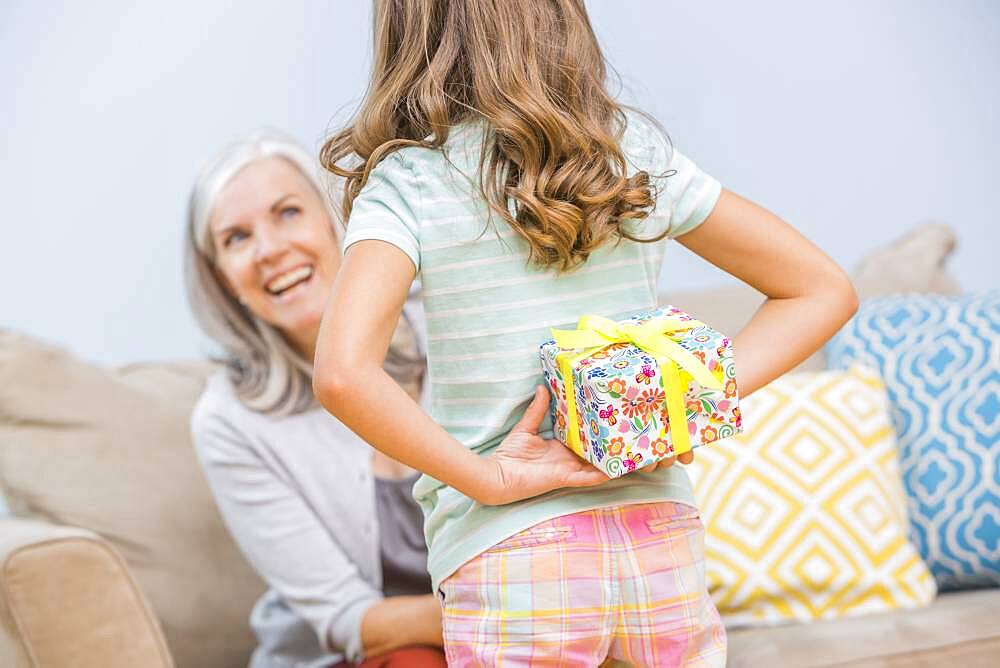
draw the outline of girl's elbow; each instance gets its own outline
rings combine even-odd
[[[837,323],[838,327],[849,321],[859,309],[859,298],[853,283],[847,273],[831,262],[826,266],[816,271],[809,281],[809,292],[811,297],[817,305],[821,304],[824,311],[831,323]]]
[[[342,366],[335,363],[322,363],[317,359],[313,370],[312,385],[313,392],[317,400],[323,408],[332,413],[335,406],[340,403],[340,399],[350,390],[349,374]]]
[[[839,311],[840,311],[842,319],[845,323],[853,317],[859,308],[860,300],[852,281],[846,273],[840,272],[834,284],[835,288],[831,291],[834,296]]]
[[[844,306],[845,316],[845,321],[854,316],[858,309],[860,304],[860,300],[855,287],[850,278],[845,273],[842,278],[841,293]]]
[[[849,292],[848,297],[848,319],[854,316],[858,311],[860,304],[860,299],[853,284],[849,283],[848,288]]]

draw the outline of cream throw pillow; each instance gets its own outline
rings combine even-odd
[[[745,433],[699,450],[690,471],[706,528],[707,578],[715,603],[730,626],[832,618],[925,605],[937,594],[932,576],[907,537],[907,520],[894,433],[890,422],[884,385],[874,373],[858,366],[848,371],[829,371],[788,374],[741,401]]]

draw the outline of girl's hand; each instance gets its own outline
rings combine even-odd
[[[491,492],[483,502],[492,505],[500,505],[532,497],[558,488],[592,486],[610,480],[605,474],[580,458],[557,440],[541,438],[538,434],[538,428],[548,409],[548,391],[544,386],[537,386],[534,396],[522,418],[501,443],[486,459],[492,474]]]
[[[667,468],[671,466],[677,461],[686,465],[692,463],[694,459],[694,451],[692,450],[674,457],[670,457],[641,468],[643,472],[649,473],[661,468]]]

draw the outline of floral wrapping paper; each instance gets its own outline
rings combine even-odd
[[[659,366],[653,355],[629,343],[613,343],[576,362],[573,367],[580,449],[578,454],[611,477],[618,477],[675,454],[671,430],[676,428],[667,418],[664,388]],[[704,325],[669,336],[699,359],[722,384],[722,390],[704,388],[684,370],[679,371],[685,385],[684,402],[691,448],[731,436],[742,429],[732,344],[724,334]],[[567,410],[565,382],[557,362],[557,355],[566,352],[550,340],[540,346],[541,363],[551,394],[550,412],[555,437],[567,445]],[[687,321],[695,319],[680,309],[669,307],[636,314],[620,322],[638,324],[658,317],[674,316]]]

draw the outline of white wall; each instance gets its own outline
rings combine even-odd
[[[335,112],[353,107],[363,92],[368,68],[368,2],[242,2],[238,11],[205,2],[134,3],[121,0],[86,3],[5,1],[0,9],[0,124],[3,140],[0,186],[3,208],[0,250],[0,323],[68,345],[87,358],[111,363],[192,356],[209,350],[188,313],[181,286],[180,251],[185,200],[193,173],[218,145],[263,124],[283,128],[317,148]],[[730,188],[774,209],[847,266],[921,221],[942,220],[955,226],[961,240],[951,268],[969,290],[1000,286],[996,255],[1000,242],[988,198],[1000,176],[997,126],[1000,5],[990,0],[809,3],[775,0],[713,2],[590,0],[592,18],[611,61],[625,78],[626,98],[652,110],[665,123],[677,145]],[[727,278],[678,248],[671,252],[663,280],[682,288],[716,285]]]

